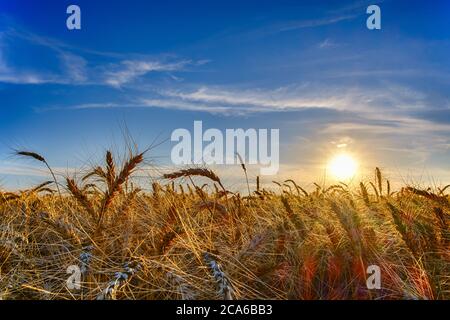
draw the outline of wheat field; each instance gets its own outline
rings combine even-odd
[[[248,188],[248,194],[229,191],[217,174],[207,168],[190,168],[164,175],[160,183],[153,182],[150,193],[140,190],[133,182],[133,175],[143,162],[145,153],[131,153],[124,162],[116,161],[112,153],[108,151],[103,164],[77,178],[70,177],[58,182],[44,157],[36,153],[21,151],[16,154],[45,164],[54,179],[28,190],[0,193],[0,299],[310,299],[450,299],[449,224],[450,199],[447,187],[427,190],[406,186],[398,190],[391,190],[390,184],[379,169],[375,169],[373,181],[363,181],[355,188],[342,183],[329,186],[316,185],[316,189],[307,191],[292,180],[274,182],[274,188],[262,187],[257,179],[256,188]],[[381,271],[381,289],[368,289],[366,282],[368,265],[378,265]],[[80,288],[69,289],[70,265],[79,271]],[[243,179],[247,178],[247,168],[242,164]]]

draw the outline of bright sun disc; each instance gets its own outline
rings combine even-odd
[[[331,173],[336,179],[341,180],[346,180],[352,178],[356,173],[357,168],[357,164],[355,160],[350,156],[346,154],[341,154],[332,159],[329,164],[328,167]]]

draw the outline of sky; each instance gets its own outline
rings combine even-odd
[[[48,173],[40,165],[14,156],[13,149],[31,150],[42,154],[59,174],[72,174],[76,168],[86,167],[101,160],[106,149],[123,150],[124,136],[131,136],[142,149],[153,146],[147,155],[155,168],[170,168],[171,132],[178,128],[192,129],[194,120],[202,120],[204,128],[276,128],[280,129],[280,169],[278,177],[267,177],[266,181],[288,178],[307,183],[324,179],[324,167],[333,155],[342,152],[352,154],[358,161],[361,178],[371,177],[377,165],[395,181],[422,184],[444,185],[450,182],[450,1],[440,1],[262,1],[100,1],[0,0],[0,188],[17,189],[42,182]],[[367,7],[375,3],[381,8],[381,30],[370,30],[366,27]],[[68,30],[66,7],[76,3],[81,9],[81,30]],[[235,168],[219,167],[220,174],[233,187],[243,175]],[[158,170],[148,173],[157,175]]]

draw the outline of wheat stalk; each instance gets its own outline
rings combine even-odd
[[[106,172],[105,176],[108,188],[110,191],[113,187],[113,186],[115,179],[115,165],[112,153],[110,152],[112,151],[107,151],[106,156]]]
[[[133,275],[141,269],[141,265],[137,264],[135,267],[131,267],[131,263],[125,263],[123,272],[116,272],[114,275],[114,279],[110,281],[100,294],[97,295],[97,300],[116,300],[117,291],[127,283]]]
[[[246,181],[248,192],[249,198],[251,195],[249,183],[247,171],[247,169],[243,160],[240,154],[238,153],[236,153],[239,160],[242,168],[244,172],[246,180]],[[259,186],[258,187],[259,189]]]
[[[138,165],[143,161],[143,157],[144,153],[141,153],[134,156],[131,156],[129,160],[125,162],[118,176],[114,180],[111,184],[106,193],[102,201],[101,208],[98,220],[98,225],[101,225],[102,220],[105,213],[107,211],[116,195],[121,191],[123,185],[126,181],[132,174]]]
[[[162,175],[164,179],[176,179],[181,177],[202,176],[208,178],[213,181],[219,184],[220,187],[225,191],[226,191],[220,179],[212,170],[201,168],[192,168],[188,169],[185,169],[178,171]]]
[[[78,187],[73,179],[68,178],[66,179],[67,185],[67,187],[76,200],[82,205],[91,216],[95,219],[96,215],[95,211],[91,203],[88,198]]]
[[[379,195],[382,196],[382,178],[381,170],[377,167],[376,166],[375,173],[376,181],[378,185]]]
[[[209,267],[216,282],[219,288],[218,293],[222,296],[224,300],[233,300],[233,293],[234,291],[228,278],[224,272],[222,271],[221,267],[208,253],[204,253],[204,259]]]
[[[15,151],[16,155],[17,155],[34,159],[41,162],[45,164],[52,176],[56,185],[59,195],[61,198],[61,193],[59,187],[56,177],[53,171],[44,157],[34,152],[26,151]]]
[[[370,206],[370,201],[367,189],[362,181],[361,183],[360,181],[360,189],[362,197],[364,201],[367,206]]]

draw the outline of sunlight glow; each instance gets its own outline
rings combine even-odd
[[[351,155],[345,154],[340,154],[335,157],[330,161],[328,165],[328,169],[336,180],[346,180],[350,179],[355,176],[358,167],[357,163]]]

